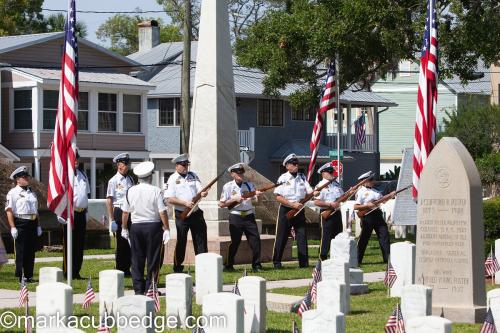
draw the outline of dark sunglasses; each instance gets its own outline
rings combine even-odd
[[[326,169],[324,170],[323,171],[323,172],[334,173],[334,169]]]
[[[129,160],[118,160],[117,163],[123,163],[124,165],[128,165],[129,164]]]
[[[190,162],[185,161],[184,162],[180,162],[176,163],[178,164],[185,167],[190,165]]]
[[[245,172],[245,170],[243,169],[234,169],[230,171],[238,174],[244,174]]]
[[[17,175],[16,178],[28,178],[31,176],[27,173],[21,173]]]
[[[297,160],[292,160],[287,163],[294,165],[298,165],[299,163],[299,161]]]

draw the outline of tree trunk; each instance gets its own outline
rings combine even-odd
[[[190,70],[191,48],[192,23],[191,20],[191,0],[184,0],[185,7],[184,11],[185,11],[183,26],[183,49],[182,70],[181,107],[182,107],[180,123],[180,129],[181,153],[188,153],[189,148],[190,126]]]

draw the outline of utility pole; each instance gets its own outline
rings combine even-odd
[[[191,12],[191,0],[184,0],[184,7],[183,34],[183,47],[182,70],[181,104],[180,135],[181,153],[188,153],[189,148],[190,126],[190,70],[191,48],[192,23]]]

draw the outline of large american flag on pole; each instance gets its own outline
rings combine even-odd
[[[73,224],[73,214],[67,214],[73,211],[73,187],[75,171],[76,147],[77,124],[78,74],[78,66],[76,28],[76,15],[75,0],[69,0],[65,29],[65,39],[63,50],[60,87],[59,94],[59,102],[55,125],[53,142],[51,148],[51,161],[50,165],[47,202],[48,206],[55,214],[64,218],[70,218],[72,226]]]
[[[314,171],[314,167],[316,162],[319,146],[324,125],[324,121],[325,113],[329,110],[336,108],[336,97],[338,93],[336,82],[335,61],[332,61],[329,66],[327,72],[326,83],[321,95],[320,105],[317,113],[313,129],[310,145],[311,158],[308,171],[307,179],[309,182]]]
[[[427,15],[420,64],[416,116],[416,120],[414,140],[413,181],[413,197],[417,199],[418,193],[418,184],[421,173],[430,153],[436,142],[436,137],[437,125],[436,121],[437,107],[437,97],[438,91],[437,87],[438,79],[438,39],[437,33],[438,25],[436,11],[436,0],[427,0]]]

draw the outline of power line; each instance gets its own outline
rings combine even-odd
[[[154,13],[176,13],[179,11],[175,10],[151,10],[129,11],[105,11],[85,10],[79,10],[75,11],[78,13],[91,14],[133,14]],[[53,12],[67,12],[67,10],[65,9],[56,9],[42,8],[42,11]]]

